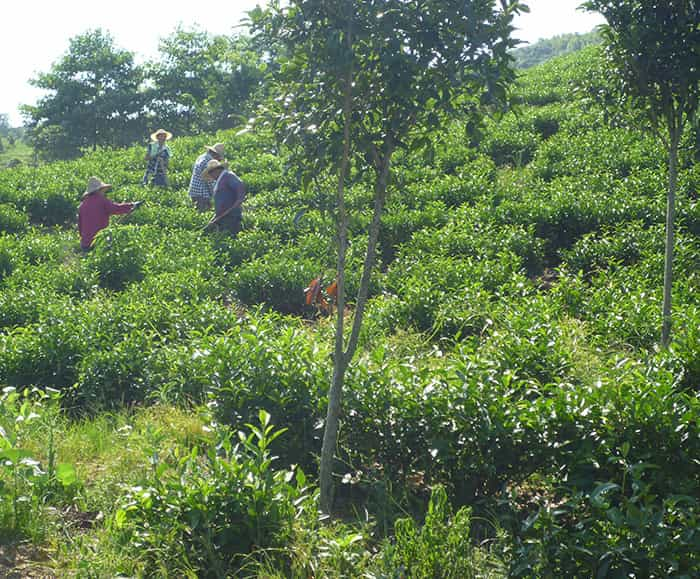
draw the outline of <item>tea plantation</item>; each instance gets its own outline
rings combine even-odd
[[[697,577],[700,573],[700,270],[700,173],[694,133],[684,136],[679,186],[672,347],[660,350],[666,175],[664,149],[633,115],[604,108],[605,73],[596,46],[525,71],[516,90],[516,109],[486,122],[479,137],[467,137],[460,122],[434,137],[435,159],[407,155],[398,160],[380,239],[381,249],[358,356],[349,371],[338,453],[337,518],[331,523],[319,520],[315,482],[331,368],[334,321],[304,304],[304,289],[317,275],[332,282],[336,260],[331,188],[302,190],[283,151],[265,132],[175,138],[169,190],[141,188],[143,150],[99,150],[75,161],[0,171],[0,546],[0,575],[12,568],[52,576],[107,577]],[[209,217],[192,210],[187,191],[192,163],[203,147],[224,140],[233,168],[249,186],[242,233],[236,239],[201,231]],[[146,200],[143,206],[99,234],[93,252],[81,254],[74,220],[80,196],[91,174],[113,184],[112,200]],[[357,290],[371,212],[372,185],[359,183],[348,193],[351,209],[350,292]]]

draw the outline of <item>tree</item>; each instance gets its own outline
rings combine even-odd
[[[214,108],[215,113],[214,118],[218,128],[227,128],[239,123],[237,119],[252,112],[265,95],[265,84],[263,83],[268,65],[262,53],[248,37],[241,35],[229,39],[228,47],[220,64],[223,75],[220,83],[213,87],[210,96],[210,102]]]
[[[664,3],[653,0],[589,0],[582,5],[589,10],[601,13],[608,23],[601,28],[610,62],[622,84],[623,93],[637,106],[646,112],[655,130],[668,149],[668,180],[664,280],[661,342],[664,347],[669,345],[671,334],[671,300],[675,210],[679,145],[685,126],[697,123],[700,90],[700,2],[693,0],[668,0]]]
[[[141,121],[143,102],[140,86],[143,77],[141,69],[134,65],[133,53],[115,48],[112,37],[98,28],[70,39],[68,52],[46,73],[42,73],[30,83],[50,93],[33,106],[24,106],[23,111],[34,145],[46,158],[69,158],[77,155],[81,148],[107,145],[116,146],[125,145],[134,141],[142,130]]]
[[[485,103],[505,99],[507,85],[513,78],[508,52],[515,44],[510,38],[513,15],[526,7],[514,1],[476,0],[291,0],[284,8],[276,1],[267,11],[257,10],[250,13],[255,30],[269,40],[270,47],[284,46],[278,55],[280,95],[267,111],[289,147],[299,152],[305,164],[306,180],[329,171],[337,176],[336,200],[338,253],[337,274],[337,315],[333,369],[320,465],[321,508],[328,513],[332,505],[332,473],[345,375],[357,348],[375,256],[383,209],[389,192],[393,154],[400,149],[411,151],[430,146],[432,133],[466,102],[474,111],[474,97]],[[347,180],[372,175],[374,206],[361,279],[349,336],[345,335],[345,259],[347,248],[348,217],[344,195]]]
[[[233,118],[248,111],[251,100],[260,88],[265,68],[261,55],[253,50],[248,39],[242,36],[231,38],[224,36],[212,36],[205,32],[178,28],[170,37],[160,40],[160,60],[149,64],[149,75],[153,85],[150,92],[149,107],[159,122],[178,132],[195,132],[216,130],[233,126]]]

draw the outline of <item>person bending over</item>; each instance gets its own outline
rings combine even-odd
[[[202,174],[203,178],[214,182],[213,190],[214,194],[215,217],[209,222],[208,227],[216,226],[220,230],[229,231],[234,237],[242,230],[242,211],[241,206],[245,198],[245,187],[242,181],[236,174],[229,170],[227,164],[216,160],[210,160]]]

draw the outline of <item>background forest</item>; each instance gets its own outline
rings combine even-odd
[[[133,53],[116,47],[110,33],[97,29],[72,38],[67,51],[47,72],[39,74],[30,82],[48,93],[36,104],[23,107],[28,140],[44,160],[66,159],[78,156],[83,149],[101,146],[124,146],[138,142],[162,124],[177,134],[201,133],[234,126],[247,120],[247,115],[263,96],[262,80],[268,66],[261,51],[254,48],[246,36],[214,36],[202,31],[179,29],[160,42],[158,59],[141,65],[136,63]]]

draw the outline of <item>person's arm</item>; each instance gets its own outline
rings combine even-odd
[[[109,215],[126,214],[132,211],[135,207],[137,203],[116,203],[110,200],[106,199],[105,207]]]

